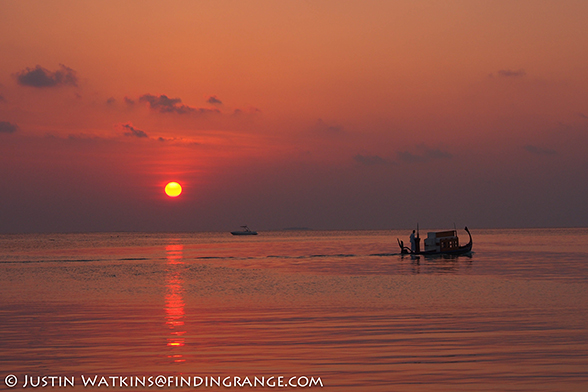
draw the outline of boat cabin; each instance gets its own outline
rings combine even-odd
[[[448,230],[450,231],[434,232],[428,232],[427,237],[424,241],[425,248],[425,252],[444,252],[453,250],[459,248],[459,241],[456,230]]]

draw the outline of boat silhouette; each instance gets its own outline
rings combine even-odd
[[[240,227],[244,230],[236,231],[232,231],[231,234],[234,235],[255,235],[259,234],[255,231],[251,231],[248,227],[248,226],[245,225]]]
[[[415,239],[415,249],[412,249],[404,245],[402,240],[396,239],[401,249],[401,254],[414,255],[422,255],[426,256],[431,255],[460,255],[470,253],[472,249],[473,242],[471,234],[467,226],[463,229],[469,234],[469,241],[466,245],[460,246],[457,234],[457,230],[452,230],[437,232],[428,232],[427,238],[424,240],[425,249],[421,251],[420,246],[420,239],[417,226],[417,233]]]

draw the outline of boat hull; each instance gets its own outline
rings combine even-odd
[[[259,233],[252,231],[247,231],[249,232],[241,231],[234,231],[236,232],[231,232],[232,235],[241,236],[252,235],[256,235]]]
[[[466,254],[471,253],[472,249],[472,246],[473,245],[469,244],[464,246],[457,249],[455,249],[447,251],[438,252],[434,251],[426,252],[420,252],[410,253],[410,252],[407,254],[416,255],[430,256],[443,255],[462,255]]]

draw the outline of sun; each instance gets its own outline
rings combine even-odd
[[[165,187],[165,193],[170,197],[178,197],[182,192],[182,188],[180,184],[176,182],[169,182]]]

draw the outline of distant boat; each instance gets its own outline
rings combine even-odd
[[[251,231],[248,227],[249,226],[242,226],[240,227],[244,230],[238,231],[232,231],[231,234],[234,235],[255,235],[259,234],[255,231]]]
[[[415,241],[415,249],[414,251],[404,245],[403,241],[396,239],[401,249],[401,254],[432,256],[437,255],[459,255],[466,254],[471,252],[473,243],[471,233],[466,226],[465,229],[469,236],[469,241],[466,245],[460,246],[457,234],[457,230],[453,230],[438,232],[428,232],[424,241],[425,249],[421,252],[420,245],[420,239],[418,231],[418,227]]]

